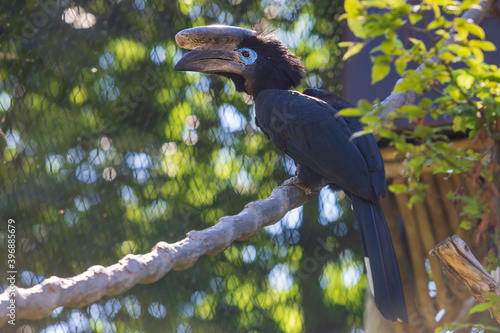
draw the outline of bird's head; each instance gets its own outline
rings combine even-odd
[[[220,25],[202,26],[180,31],[175,38],[178,45],[182,48],[193,50],[188,53],[175,65],[174,70],[179,71],[195,71],[210,74],[216,74],[230,78],[235,84],[237,90],[255,96],[261,91],[267,89],[290,89],[296,87],[304,76],[304,68],[299,58],[289,51],[287,47],[273,33],[258,33],[251,30],[235,27]]]

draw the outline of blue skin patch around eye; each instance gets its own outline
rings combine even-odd
[[[258,56],[256,52],[248,48],[243,48],[239,49],[239,54],[242,61],[245,65],[249,65],[254,63]]]

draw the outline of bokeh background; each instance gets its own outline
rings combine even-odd
[[[279,153],[255,126],[251,97],[235,92],[232,82],[219,77],[173,71],[174,64],[186,52],[178,48],[173,38],[179,30],[195,26],[220,23],[267,31],[273,30],[303,61],[308,72],[301,88],[316,87],[342,94],[340,51],[336,43],[342,39],[343,25],[338,18],[342,11],[342,1],[328,0],[295,1],[275,0],[244,1],[240,0],[157,0],[25,1],[5,0],[0,3],[0,174],[0,267],[6,267],[7,219],[16,220],[18,286],[30,287],[51,276],[71,277],[96,264],[111,265],[129,253],[146,253],[159,241],[175,242],[185,237],[186,231],[211,227],[221,216],[237,214],[248,202],[268,197],[272,189],[295,173],[293,162]],[[105,298],[90,306],[77,309],[60,308],[40,321],[18,321],[16,328],[22,332],[361,332],[366,282],[358,236],[352,213],[342,195],[323,191],[303,208],[296,209],[275,225],[266,228],[248,241],[237,243],[219,255],[202,257],[190,270],[169,273],[156,283],[136,286],[124,295]],[[0,268],[0,293],[7,287],[6,270]]]

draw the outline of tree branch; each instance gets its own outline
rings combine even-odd
[[[448,272],[448,273],[456,278],[469,289],[476,300],[481,303],[488,302],[486,294],[495,294],[500,296],[500,286],[484,268],[474,256],[465,242],[456,235],[448,238],[439,244],[430,251],[430,255],[436,258]],[[495,308],[489,308],[491,314],[500,324],[500,315],[495,316],[494,312]]]
[[[105,296],[113,296],[121,294],[127,291],[137,284],[145,284],[152,283],[158,280],[171,270],[183,270],[192,266],[204,254],[214,255],[223,251],[235,241],[240,241],[248,239],[256,234],[263,227],[276,223],[289,211],[306,203],[310,199],[301,190],[294,186],[281,186],[274,189],[270,197],[265,199],[249,203],[238,215],[222,217],[215,226],[199,231],[190,231],[185,239],[172,244],[161,242],[157,243],[149,253],[140,255],[127,255],[117,263],[108,267],[98,266],[92,266],[86,271],[76,276],[69,278],[50,277],[40,284],[27,289],[19,288],[15,289],[15,319],[39,319],[48,315],[58,307],[80,307],[92,304]],[[9,320],[10,309],[9,288],[0,295],[0,328]]]

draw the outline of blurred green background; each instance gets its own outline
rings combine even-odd
[[[293,162],[278,152],[255,126],[252,102],[248,96],[236,93],[232,82],[219,77],[173,71],[173,66],[185,52],[177,47],[173,38],[178,31],[195,26],[220,23],[267,31],[275,29],[282,40],[303,60],[308,74],[299,90],[312,86],[342,94],[340,52],[336,43],[342,39],[343,26],[337,18],[343,10],[341,1],[230,0],[202,1],[190,0],[80,1],[7,1],[0,3],[0,252],[0,268],[6,265],[7,219],[16,220],[18,286],[30,287],[51,276],[71,277],[94,265],[111,265],[128,253],[146,253],[159,241],[175,242],[182,239],[189,230],[211,227],[221,216],[237,214],[249,202],[270,196],[271,190],[295,173]],[[60,308],[41,321],[18,321],[18,330],[28,332],[361,332],[366,282],[357,231],[353,225],[354,216],[340,195],[323,190],[320,195],[246,242],[238,242],[219,255],[202,257],[190,270],[170,273],[155,284],[136,286],[123,296],[104,299],[90,306],[78,309]],[[8,286],[4,268],[0,272],[0,292]]]

